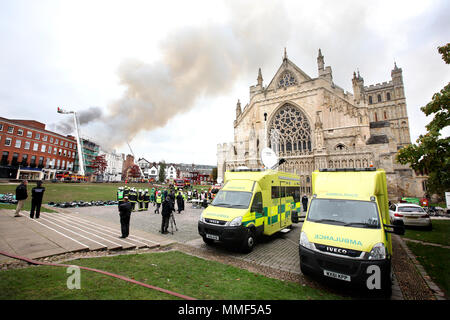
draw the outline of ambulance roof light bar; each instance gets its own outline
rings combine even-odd
[[[237,168],[235,169],[231,169],[230,172],[259,172],[264,171],[264,169],[258,168],[253,169],[247,168]]]
[[[369,171],[376,171],[376,168],[374,167],[368,167],[366,168],[329,168],[319,169],[319,172],[352,172]]]

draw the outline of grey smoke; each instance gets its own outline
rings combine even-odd
[[[77,116],[80,126],[87,124],[91,122],[99,120],[103,114],[101,108],[97,107],[89,107],[88,109],[77,111]],[[67,115],[64,120],[58,122],[50,125],[50,128],[65,135],[74,133],[74,124],[72,116]]]
[[[80,112],[80,125],[91,124],[82,131],[90,131],[88,135],[94,137],[108,148],[116,148],[133,139],[139,132],[151,130],[165,126],[173,117],[191,110],[199,98],[223,95],[231,90],[236,80],[241,76],[253,72],[256,80],[258,68],[270,57],[277,56],[281,58],[283,49],[289,36],[290,24],[285,17],[286,13],[282,3],[261,1],[258,5],[264,7],[264,10],[255,9],[252,3],[245,4],[239,3],[229,4],[231,12],[231,28],[220,25],[211,25],[200,27],[189,27],[169,35],[159,47],[164,56],[161,60],[151,64],[134,59],[123,60],[118,69],[118,76],[125,89],[122,97],[108,105],[106,114],[102,115],[99,109],[93,108]],[[70,127],[66,121],[57,128],[66,130]],[[272,39],[269,43],[266,38]]]

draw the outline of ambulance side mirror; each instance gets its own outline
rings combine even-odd
[[[404,235],[405,233],[405,228],[404,224],[402,220],[395,220],[394,222],[393,220],[393,225],[383,225],[386,227],[394,229],[392,230],[385,229],[385,231],[389,233],[393,233],[399,235]]]
[[[264,210],[263,211],[263,207],[262,203],[258,202],[259,203],[256,203],[252,206],[251,211],[254,212],[262,214]]]

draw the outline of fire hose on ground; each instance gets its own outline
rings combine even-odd
[[[68,267],[75,266],[81,269],[96,272],[105,275],[113,277],[119,279],[132,283],[151,289],[159,291],[182,299],[189,300],[197,300],[191,297],[174,292],[161,288],[154,286],[141,282],[126,277],[101,270],[92,268],[74,265],[58,264],[56,263],[42,262],[24,257],[11,254],[6,252],[0,251],[0,254],[8,257],[20,260],[25,261],[31,264],[38,265],[52,266],[61,267]]]

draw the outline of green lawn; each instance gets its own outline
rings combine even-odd
[[[44,184],[45,189],[44,198],[44,204],[51,201],[56,202],[63,202],[79,200],[87,201],[96,200],[115,200],[117,189],[120,185],[118,184],[109,184],[73,183],[54,183],[48,182]],[[11,193],[15,194],[16,185],[0,185],[0,193]],[[28,201],[31,197],[31,189],[36,185],[33,183],[28,183]],[[140,189],[144,186],[141,184]]]
[[[407,241],[408,246],[420,263],[425,269],[427,273],[440,288],[443,289],[448,297],[450,293],[450,274],[448,271],[450,267],[450,249],[421,244]],[[430,231],[416,228],[414,229],[410,228],[406,230],[404,238],[449,246],[450,244],[450,220],[432,220],[433,229]]]
[[[417,258],[420,263],[425,269],[427,273],[432,279],[445,293],[447,297],[450,297],[450,275],[449,271],[450,265],[450,249],[438,247],[424,245],[417,243],[408,242],[407,245]]]
[[[297,300],[312,299],[343,299],[341,297],[295,283],[268,278],[248,271],[216,262],[198,258],[176,251],[161,253],[150,253],[75,260],[67,263],[99,269],[122,275],[149,284],[199,299],[218,300],[233,299],[240,299],[261,300],[265,299],[282,300],[293,299]],[[40,266],[21,269],[0,271],[0,300],[23,299],[68,299],[72,300],[81,299],[177,299],[176,297],[137,285],[89,271],[81,270],[81,289],[67,289],[66,283],[68,275],[65,268]]]
[[[114,183],[56,183],[46,182],[44,184],[45,190],[43,203],[54,202],[65,202],[81,200],[85,201],[110,200],[116,200],[117,187],[125,185],[124,184]],[[18,184],[13,184],[9,185],[3,184],[0,187],[0,194],[10,193],[15,194],[15,190]],[[139,184],[127,184],[127,186],[134,187],[138,189],[148,188],[150,191],[153,185],[146,183],[141,183]],[[29,202],[31,197],[31,190],[35,185],[35,183],[29,183],[28,188]],[[209,188],[209,186],[196,186],[196,188]]]
[[[432,220],[432,224],[433,228],[431,232],[423,229],[413,228],[407,228],[404,237],[407,238],[427,242],[440,244],[450,246],[450,220]]]

